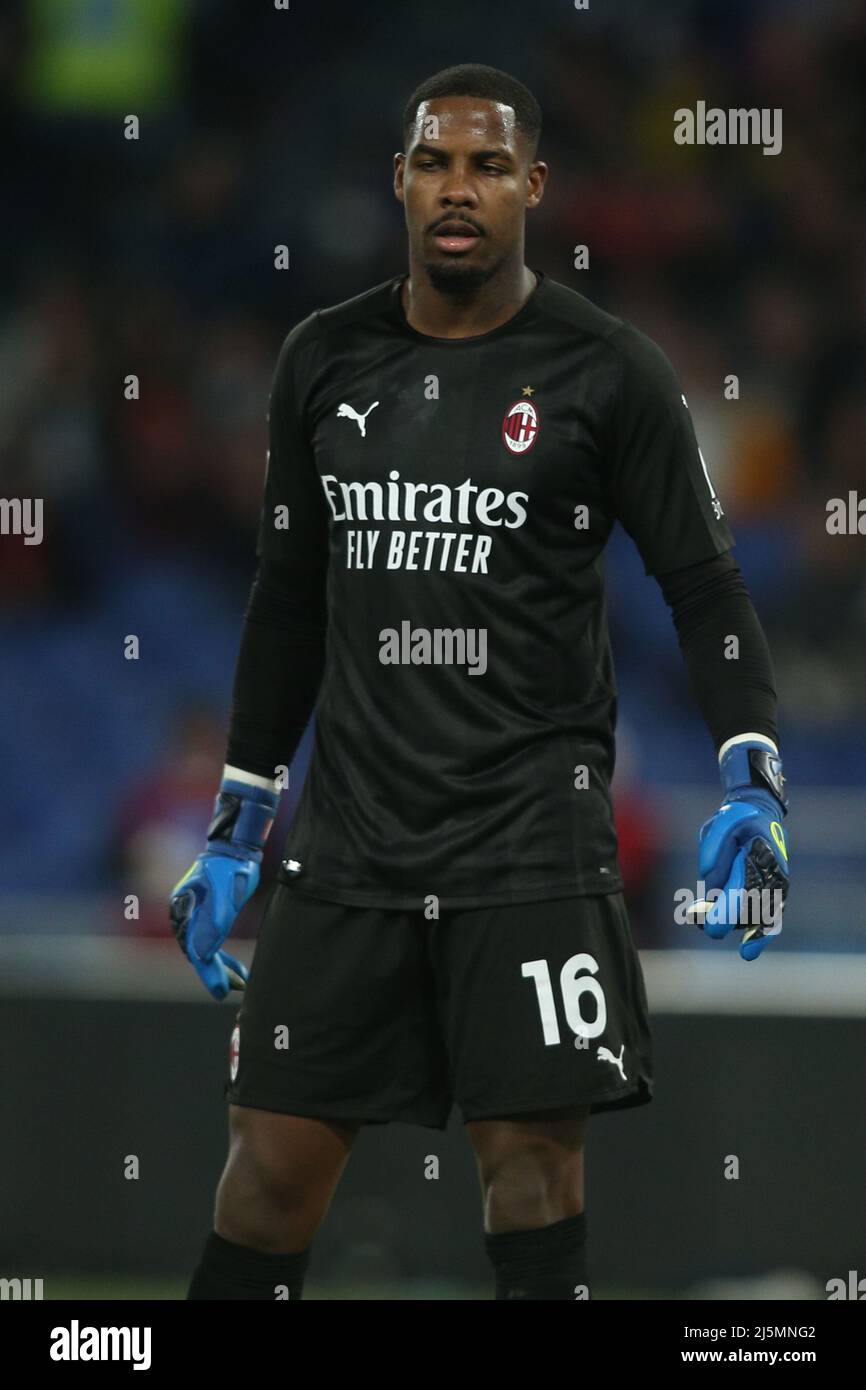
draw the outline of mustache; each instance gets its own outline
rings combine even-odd
[[[435,223],[430,226],[429,231],[435,233],[439,227],[453,223],[460,223],[472,228],[479,235],[485,234],[482,228],[470,217],[460,214],[451,214],[438,219]]]

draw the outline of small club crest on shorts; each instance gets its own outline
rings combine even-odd
[[[230,1079],[233,1083],[237,1077],[239,1062],[239,1054],[240,1026],[236,1024],[231,1034],[230,1047]]]
[[[509,450],[516,454],[523,454],[531,448],[537,438],[540,427],[540,420],[537,409],[530,400],[523,399],[514,402],[506,412],[502,426],[502,437]]]

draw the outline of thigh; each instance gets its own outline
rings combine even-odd
[[[230,1146],[226,1172],[255,1191],[275,1194],[325,1192],[329,1197],[336,1186],[351,1150],[360,1125],[267,1111],[245,1106],[229,1105]]]
[[[449,1052],[454,1094],[466,1121],[512,1118],[546,1111],[591,1113],[645,1103],[652,1097],[651,1039],[643,978],[621,893],[465,911],[438,926],[434,954],[444,1034]]]
[[[325,1216],[349,1156],[358,1126],[232,1105],[229,1109],[231,1139],[228,1157],[216,1194],[214,1221],[216,1231],[226,1239],[262,1250],[285,1251],[307,1249]]]
[[[582,1157],[591,1110],[587,1104],[498,1118],[466,1121],[466,1131],[484,1177],[485,1171],[492,1171],[512,1154],[523,1152],[536,1152],[544,1161],[569,1163]]]
[[[350,1151],[359,1128],[357,1124],[325,1120],[314,1117],[300,1116],[229,1104],[230,1156],[244,1154],[246,1162],[266,1176],[271,1174],[276,1182],[294,1174],[333,1169],[340,1170]]]

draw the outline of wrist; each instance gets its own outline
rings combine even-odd
[[[762,801],[768,795],[783,815],[787,814],[788,804],[782,760],[773,741],[761,735],[746,735],[739,739],[729,740],[721,749],[719,762],[721,779],[726,799],[741,800],[751,796]]]
[[[282,788],[278,786],[274,777],[252,772],[237,766],[227,764],[223,768],[222,782],[223,786],[227,781],[241,784],[244,789],[251,788],[256,788],[273,793],[279,798]]]
[[[747,732],[729,738],[723,742],[718,752],[718,758],[720,765],[723,758],[730,749],[737,745],[746,745],[760,747],[764,746],[778,756],[779,750],[776,742],[767,735],[755,732]]]
[[[214,805],[214,813],[207,832],[208,850],[233,854],[237,857],[251,857],[260,860],[269,833],[278,809],[280,792],[266,779],[232,768],[226,768]],[[255,777],[254,781],[245,779]]]

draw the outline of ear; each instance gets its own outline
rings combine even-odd
[[[534,209],[541,202],[548,173],[548,166],[543,161],[535,161],[530,166],[527,177],[528,187],[526,205],[527,209]]]
[[[402,203],[404,200],[404,186],[405,154],[398,152],[394,156],[394,189],[395,197]]]

